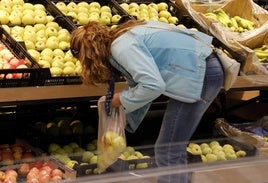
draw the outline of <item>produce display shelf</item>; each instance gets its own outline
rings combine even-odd
[[[31,56],[23,47],[22,45],[15,40],[7,33],[3,27],[0,27],[0,40],[2,44],[4,44],[7,49],[18,59],[23,59],[27,62],[26,64],[28,68],[18,69],[4,69],[0,70],[0,74],[2,79],[0,79],[0,87],[3,88],[16,87],[37,86],[40,84],[40,77],[39,79],[40,74],[45,73],[46,73],[47,69],[42,69]],[[20,74],[23,76],[20,78],[15,78],[7,79],[7,74]]]

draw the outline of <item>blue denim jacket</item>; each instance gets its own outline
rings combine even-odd
[[[152,101],[162,94],[169,97],[188,103],[192,103],[200,100],[203,84],[203,80],[205,75],[206,63],[205,59],[211,54],[212,50],[209,45],[212,43],[212,37],[200,32],[193,30],[184,30],[199,37],[204,41],[198,40],[188,35],[178,32],[161,29],[152,28],[145,26],[138,26],[133,28],[119,37],[112,43],[111,52],[112,56],[110,60],[112,65],[124,74],[130,89],[122,91],[120,99],[125,111],[128,123],[127,130],[131,132],[135,132],[148,110]],[[175,26],[155,21],[148,21],[147,25]]]

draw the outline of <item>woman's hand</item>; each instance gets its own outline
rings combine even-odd
[[[115,93],[112,100],[111,105],[114,107],[118,107],[122,105],[120,99],[120,93]]]

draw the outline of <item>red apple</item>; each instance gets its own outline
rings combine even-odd
[[[32,179],[27,179],[26,183],[39,183],[39,182],[38,178],[30,178]]]
[[[54,176],[49,180],[52,182],[56,182],[62,180],[62,177],[57,175],[55,176]]]
[[[35,168],[39,169],[43,166],[43,162],[41,161],[36,161],[32,163],[31,162],[30,167],[31,169],[35,167]]]
[[[52,170],[51,175],[52,177],[56,176],[60,176],[62,178],[63,177],[63,173],[60,169],[56,168],[57,169]]]
[[[21,164],[18,170],[19,174],[24,175],[24,176],[28,174],[30,170],[30,167],[28,163],[25,163]]]
[[[49,183],[50,181],[50,176],[48,175],[43,175],[38,177],[40,178],[38,179],[40,183]]]
[[[13,169],[8,169],[5,171],[5,175],[8,176],[13,176],[18,177],[18,173]]]

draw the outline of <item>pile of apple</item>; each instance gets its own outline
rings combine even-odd
[[[238,158],[244,157],[246,156],[246,152],[243,150],[235,150],[235,149],[232,145],[227,143],[222,145],[218,142],[220,141],[213,140],[213,141],[206,143],[196,144],[198,143],[189,143],[187,147],[187,151],[192,154],[195,155],[201,155],[201,158],[203,162],[211,162],[229,160],[234,160]]]
[[[11,144],[13,145],[7,144],[1,144],[0,147],[0,164],[5,166],[6,165],[13,165],[19,162],[28,162],[33,160],[35,156],[33,152],[21,144]]]
[[[102,5],[98,2],[94,1],[89,3],[85,1],[84,1],[77,3],[73,2],[65,3],[60,1],[55,3],[55,6],[65,15],[71,17],[74,22],[79,25],[84,25],[88,23],[90,21],[96,21],[101,23],[105,25],[117,24],[121,17],[121,16],[117,14],[113,14],[111,8],[107,5]]]
[[[152,20],[159,21],[163,22],[177,25],[179,21],[179,19],[175,16],[173,16],[169,10],[169,7],[167,3],[165,2],[153,3],[153,2],[148,4],[142,3],[139,4],[135,2],[129,3],[127,3],[123,2],[125,3],[120,3],[120,6],[130,15],[137,17],[138,20]]]
[[[24,0],[1,0],[0,5],[0,23],[3,25],[15,26],[16,25],[33,25],[38,23],[45,24],[51,21],[55,18],[52,16],[47,14],[45,6],[41,4],[33,4],[26,2],[25,4]]]
[[[4,0],[0,2],[0,18],[2,26],[16,41],[20,42],[24,42],[27,50],[30,54],[37,62],[42,68],[49,68],[52,76],[75,76],[80,75],[81,71],[81,65],[79,61],[75,58],[73,56],[70,51],[70,34],[68,30],[61,27],[58,23],[53,21],[54,17],[50,15],[46,12],[45,6],[41,4],[35,4],[27,3],[22,0]]]
[[[0,41],[0,69],[13,69],[28,68],[27,64],[28,64],[25,59],[20,59],[16,58],[14,54],[2,43]],[[19,79],[23,77],[27,77],[22,73],[21,73],[17,72],[19,73],[14,73],[2,74],[0,75],[0,79]]]

